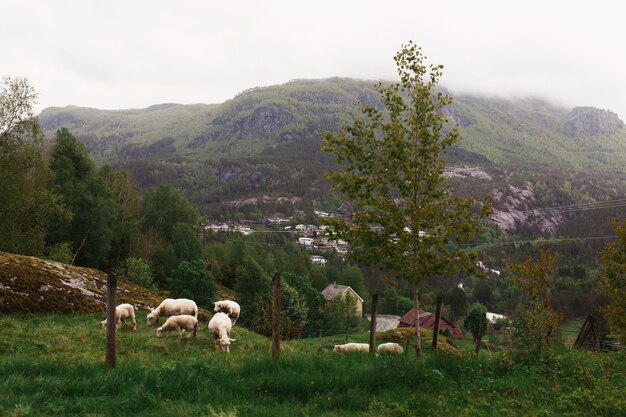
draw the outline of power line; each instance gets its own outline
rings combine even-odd
[[[626,207],[626,199],[617,199],[615,200],[609,200],[601,202],[578,204],[558,206],[543,208],[537,208],[521,211],[521,213],[538,213],[542,214],[549,213],[570,213],[589,210],[612,208]]]
[[[473,243],[463,244],[460,246],[470,246],[468,247],[483,246],[492,247],[497,246],[501,246],[513,244],[535,243],[548,242],[553,243],[557,243],[565,241],[598,240],[603,240],[614,239],[619,236],[614,235],[609,236],[582,237],[562,238],[541,238],[533,240],[518,240],[506,242],[484,243]]]

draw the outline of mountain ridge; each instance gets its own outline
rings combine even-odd
[[[141,190],[165,181],[179,186],[203,212],[218,213],[223,208],[229,216],[231,208],[220,206],[221,202],[243,199],[260,195],[300,197],[303,205],[315,204],[325,206],[337,203],[328,185],[322,178],[325,171],[337,168],[334,159],[320,150],[322,131],[337,131],[359,114],[358,103],[379,105],[378,94],[373,82],[341,78],[319,80],[296,80],[280,85],[249,89],[220,104],[157,104],[144,109],[102,110],[77,107],[47,108],[38,117],[48,140],[63,125],[86,144],[91,156],[100,164],[110,164],[115,168],[129,170]],[[477,178],[456,179],[456,185],[487,191],[508,186],[523,187],[529,181],[534,184],[555,182],[555,187],[575,189],[586,198],[597,199],[608,193],[624,193],[626,178],[626,129],[623,122],[611,111],[586,107],[564,108],[537,98],[516,100],[472,95],[455,95],[453,103],[444,110],[451,121],[458,123],[463,140],[449,152],[446,158],[450,167],[474,166],[488,173],[493,178],[489,186]],[[571,202],[557,199],[554,203]]]

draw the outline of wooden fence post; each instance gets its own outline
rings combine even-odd
[[[272,296],[273,300],[272,307],[272,358],[278,358],[280,354],[280,272],[275,272],[272,283],[273,285],[273,292]]]
[[[371,312],[370,316],[371,316],[370,328],[369,343],[369,353],[373,355],[376,351],[375,339],[376,339],[377,316],[377,312],[379,297],[379,293],[375,293],[371,295]]]
[[[432,350],[435,355],[437,353],[438,341],[440,325],[441,311],[443,299],[442,295],[437,295],[436,303],[436,307],[435,320],[433,331]]]
[[[116,302],[117,276],[114,274],[108,274],[107,281],[107,316],[106,339],[106,364],[107,368],[111,369],[115,367],[116,361]]]

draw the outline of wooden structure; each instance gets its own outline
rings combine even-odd
[[[582,326],[576,339],[574,343],[574,347],[581,350],[585,347],[585,342],[591,332],[592,337],[591,342],[591,347],[596,351],[600,351],[600,346],[599,342],[594,326],[595,319],[594,319],[593,315],[589,314],[586,320]]]
[[[419,327],[427,329],[433,329],[435,326],[435,322],[436,314],[420,310],[419,315]],[[453,337],[459,339],[464,339],[464,336],[461,330],[443,316],[440,319],[439,327],[440,331],[445,329],[449,330]],[[415,327],[415,309],[413,308],[406,313],[400,318],[399,327]]]

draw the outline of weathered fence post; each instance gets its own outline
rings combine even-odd
[[[436,307],[435,320],[433,332],[432,349],[434,354],[437,354],[438,341],[440,325],[441,311],[443,299],[442,295],[438,295],[436,301]]]
[[[272,320],[272,358],[278,358],[280,354],[280,272],[275,272],[272,283],[273,283],[273,289]]]
[[[371,297],[372,302],[371,303],[371,320],[370,324],[369,347],[369,353],[373,355],[376,351],[375,339],[376,335],[375,336],[377,324],[377,312],[379,297],[379,293],[374,293]]]
[[[115,318],[116,312],[116,302],[117,276],[114,274],[108,274],[107,281],[107,316],[106,339],[106,366],[111,369],[115,367],[116,357],[116,322]]]

